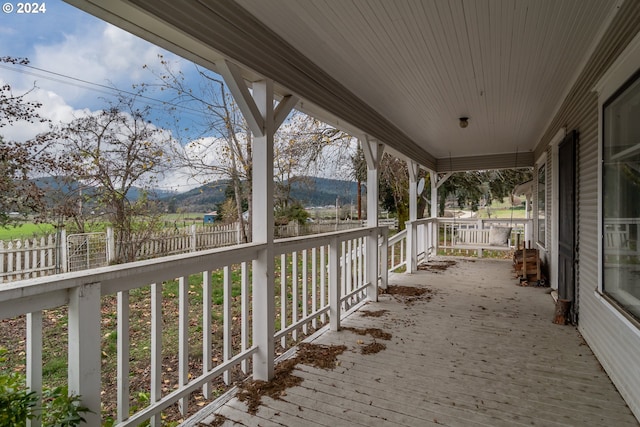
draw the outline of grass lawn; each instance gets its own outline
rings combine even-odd
[[[131,412],[145,408],[150,397],[151,298],[151,286],[143,286],[129,291],[130,393]],[[101,312],[102,396],[103,416],[108,426],[115,417],[117,386],[117,295],[102,296]],[[67,379],[67,352],[68,310],[64,308],[43,311],[43,380],[46,385],[56,386],[65,384]],[[179,285],[177,280],[170,280],[161,284],[162,300],[162,349],[163,367],[161,388],[164,396],[178,387],[178,349]],[[187,289],[189,304],[189,375],[192,379],[202,373],[202,312],[203,303],[202,274],[189,275]],[[10,350],[7,356],[7,366],[18,372],[25,372],[25,317],[11,319],[0,319],[0,346]],[[223,270],[211,271],[212,283],[212,297],[209,303],[212,310],[212,353],[214,365],[223,361]],[[232,326],[232,346],[235,355],[240,351],[241,299],[240,266],[234,264],[231,268]],[[282,263],[280,257],[275,258],[275,323],[276,329],[280,328],[282,291],[280,277]],[[286,263],[284,295],[287,301],[287,324],[292,323],[292,258],[288,255]],[[178,406],[174,405],[163,412],[163,425],[175,426],[181,418],[177,410]],[[196,392],[191,395],[189,407],[191,413],[199,408],[206,402],[201,393]],[[214,398],[229,388],[220,379],[214,382]],[[311,258],[309,254],[307,275],[308,297],[311,300]],[[301,296],[302,257],[298,256],[298,292]],[[234,369],[231,380],[239,380],[243,376],[238,369]],[[298,299],[298,313],[302,313],[302,300]],[[294,343],[289,334],[287,348]],[[276,350],[280,352],[285,350],[276,345]],[[249,265],[249,284],[251,274]]]
[[[526,217],[526,213],[524,209],[519,207],[514,209],[506,208],[492,208],[488,209],[484,208],[478,210],[478,217],[481,218],[501,219],[508,218],[517,218],[522,219]]]
[[[24,239],[43,236],[49,234],[55,233],[55,228],[53,225],[44,223],[42,224],[38,224],[30,222],[24,222],[14,227],[12,226],[5,228],[0,226],[0,240]]]

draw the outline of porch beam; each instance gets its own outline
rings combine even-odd
[[[233,96],[251,131],[256,136],[263,136],[265,129],[265,125],[264,118],[254,99],[253,99],[239,67],[223,58],[222,60],[216,61],[216,67],[218,72],[223,78]]]
[[[274,127],[276,130],[280,127],[291,111],[297,103],[299,99],[298,97],[291,95],[287,95],[280,101],[275,109],[274,116]]]
[[[460,157],[452,157],[438,158],[436,162],[436,167],[434,170],[440,173],[449,172],[457,172],[477,170],[498,169],[506,169],[532,167],[535,165],[534,152],[514,152],[508,153],[489,155]]]
[[[452,172],[441,174],[430,170],[431,194],[431,218],[438,218],[438,189],[452,176]]]

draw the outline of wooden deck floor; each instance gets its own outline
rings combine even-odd
[[[554,303],[545,288],[520,287],[512,277],[509,261],[456,259],[457,264],[442,272],[422,271],[414,275],[396,275],[391,277],[391,284],[429,288],[434,292],[433,298],[407,303],[389,295],[382,295],[378,303],[370,303],[344,320],[343,326],[359,328],[379,328],[394,335],[389,341],[378,340],[388,347],[377,354],[360,355],[359,347],[374,340],[348,331],[326,332],[315,339],[314,343],[347,345],[348,350],[339,357],[339,366],[330,371],[299,364],[294,373],[304,379],[301,385],[288,389],[279,400],[263,397],[263,405],[254,417],[247,413],[246,405],[234,398],[215,411],[225,426],[427,426],[432,425],[471,426],[475,425],[494,426],[532,425],[555,426],[637,426],[638,423],[574,327],[553,325]],[[194,425],[202,426],[213,425],[214,415],[203,412]],[[362,310],[389,310],[381,317],[362,316]]]

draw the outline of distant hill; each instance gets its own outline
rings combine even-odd
[[[336,198],[340,198],[340,204],[355,203],[357,195],[357,184],[351,181],[312,177],[298,177],[292,186],[291,196],[307,207],[316,206],[335,205]],[[208,212],[216,209],[217,205],[225,200],[225,190],[229,184],[229,180],[217,180],[185,192],[180,193],[156,189],[147,190],[151,198],[167,204],[172,204],[186,211],[195,212]],[[68,183],[53,176],[35,179],[36,184],[52,195],[59,191],[66,193],[77,190],[79,186],[77,182]],[[136,200],[140,195],[142,188],[133,187],[126,196],[130,200]],[[91,194],[91,190],[83,189],[85,195]]]
[[[349,181],[312,177],[297,178],[293,186],[291,194],[294,199],[299,200],[305,207],[314,206],[335,205],[336,198],[340,199],[341,203],[355,203],[357,195],[357,183]],[[217,205],[225,200],[225,190],[229,184],[228,180],[214,181],[186,192],[174,194],[159,199],[166,203],[172,203],[187,211],[198,212],[205,212],[214,210]]]
[[[79,183],[76,181],[68,182],[61,178],[49,176],[50,177],[45,177],[35,178],[33,181],[39,188],[44,189],[47,193],[52,192],[59,192],[67,194],[78,191],[80,187]],[[146,189],[151,199],[161,199],[169,197],[176,193],[173,191],[158,189]],[[130,200],[137,200],[140,196],[143,189],[138,187],[132,187],[127,194],[127,198]],[[84,195],[90,195],[92,192],[92,188],[83,188]]]
[[[356,203],[357,193],[357,183],[351,181],[311,177],[305,177],[300,181],[296,181],[293,185],[291,194],[293,198],[300,201],[305,207],[314,206],[336,205],[336,198],[340,198],[340,204],[351,203]]]

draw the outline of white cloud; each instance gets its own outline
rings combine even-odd
[[[134,83],[139,83],[151,75],[142,68],[146,64],[158,64],[158,55],[165,52],[161,49],[109,24],[102,23],[88,28],[76,28],[74,33],[66,33],[60,43],[35,45],[34,49],[35,55],[31,58],[31,65],[41,69],[107,86],[115,86],[124,90],[131,90]],[[62,84],[38,78],[38,85],[45,88],[50,88],[63,97],[68,103],[75,104],[92,100],[103,95],[87,89],[85,84],[64,79],[72,84]]]
[[[40,117],[47,119],[53,124],[57,124],[61,122],[68,122],[77,117],[80,117],[90,113],[88,109],[75,109],[66,103],[62,97],[53,91],[35,88],[25,96],[25,100],[31,102],[39,102],[43,106],[37,111]],[[12,125],[3,127],[0,132],[4,139],[8,140],[21,142],[32,138],[41,133],[49,130],[49,124],[40,122],[33,123],[23,122],[17,122]],[[27,92],[29,89],[14,89],[13,92],[16,96]],[[0,85],[6,83],[0,79]]]

